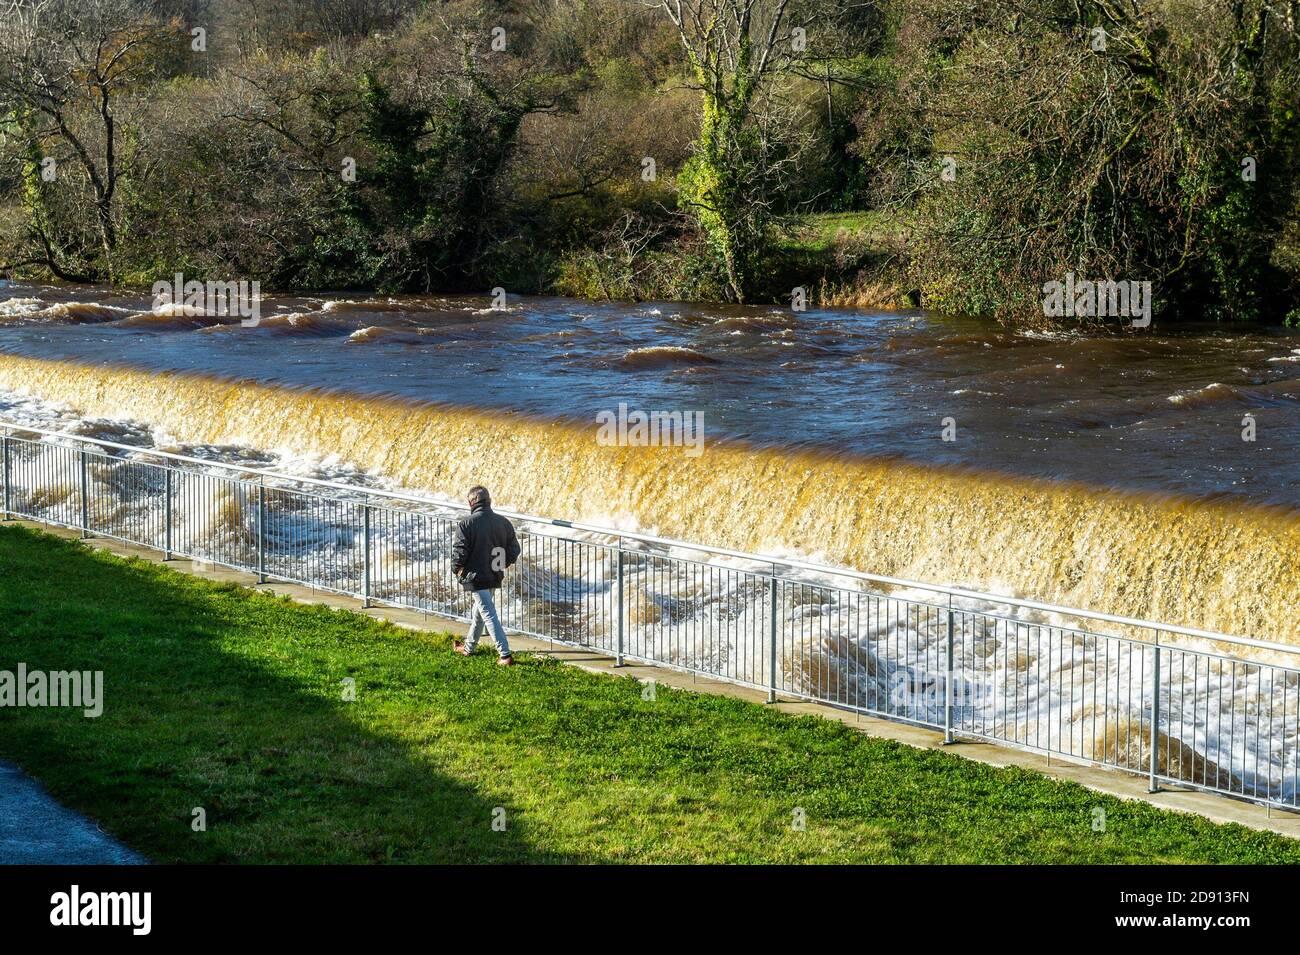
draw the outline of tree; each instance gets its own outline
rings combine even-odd
[[[1278,317],[1294,299],[1300,275],[1286,267],[1286,222],[1293,221],[1300,201],[1300,54],[1296,5],[1260,0],[1208,0],[1194,4],[1168,4],[1147,0],[1000,0],[956,5],[946,0],[899,0],[893,78],[897,94],[862,116],[859,125],[873,136],[868,152],[892,138],[899,158],[912,161],[912,175],[898,180],[894,200],[910,222],[909,249],[916,282],[932,307],[971,313],[1041,317],[1042,284],[1073,272],[1083,278],[1151,281],[1159,309],[1187,316]]]
[[[768,243],[776,205],[798,155],[799,120],[782,100],[779,81],[797,72],[809,57],[807,45],[816,28],[864,4],[786,0],[660,0],[659,5],[676,29],[701,99],[701,128],[693,154],[679,178],[679,202],[694,213],[724,263],[732,295],[742,303],[751,288]]]
[[[276,281],[298,286],[433,290],[472,284],[481,270],[487,246],[511,225],[502,213],[500,182],[525,117],[561,108],[569,82],[549,59],[544,29],[514,25],[493,45],[501,12],[478,2],[433,6],[405,23],[399,34],[315,50],[311,53],[249,56],[225,72],[225,119],[268,144],[242,179],[277,183],[277,194],[259,194],[251,206],[280,210],[268,228],[283,235]],[[348,177],[340,174],[344,160],[351,163]]]
[[[133,158],[124,148],[120,111],[135,89],[153,78],[165,47],[175,39],[176,31],[152,16],[147,6],[134,0],[97,0],[91,4],[70,0],[12,0],[0,19],[0,113],[7,116],[9,130],[20,141],[30,230],[37,249],[19,258],[28,264],[41,264],[62,278],[112,278],[119,231],[117,198],[120,184]],[[59,208],[78,187],[89,193],[90,224],[79,223],[80,204],[74,200],[64,215]],[[77,178],[71,181],[62,171],[71,169]],[[43,172],[57,170],[52,179]]]

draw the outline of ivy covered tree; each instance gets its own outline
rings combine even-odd
[[[807,132],[806,122],[785,98],[789,77],[805,74],[810,63],[824,64],[827,84],[833,79],[825,49],[833,45],[845,50],[846,37],[833,35],[834,26],[869,4],[846,2],[798,2],[794,0],[661,0],[659,5],[676,29],[693,81],[700,94],[701,123],[693,154],[678,178],[679,203],[695,216],[724,263],[731,292],[737,301],[744,302],[770,249],[773,221],[796,171]],[[823,52],[815,55],[811,49],[820,40]]]

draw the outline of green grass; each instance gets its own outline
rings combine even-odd
[[[97,669],[105,672],[105,710],[98,720],[64,709],[0,709],[0,756],[20,763],[60,798],[156,861],[214,862],[659,861],[726,862],[868,861],[873,862],[1298,862],[1300,842],[1113,799],[1026,771],[986,767],[951,754],[869,739],[835,722],[784,715],[757,704],[658,687],[655,700],[643,699],[642,685],[525,657],[514,669],[498,668],[489,654],[467,660],[451,655],[447,636],[417,634],[346,612],[306,606],[235,586],[222,586],[11,525],[0,529],[0,668]],[[194,806],[207,810],[207,832],[190,829]],[[357,701],[342,700],[341,680],[356,680]],[[1107,832],[1091,830],[1096,807],[1106,811]],[[494,808],[505,809],[506,831],[491,828]],[[799,808],[807,814],[805,832],[790,824]]]
[[[789,250],[802,250],[807,252],[824,253],[829,249],[837,235],[842,231],[872,237],[880,230],[883,217],[880,213],[872,211],[850,211],[846,212],[812,214],[806,217],[798,228],[789,234],[782,236],[782,246]]]

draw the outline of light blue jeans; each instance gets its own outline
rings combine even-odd
[[[473,604],[471,608],[471,625],[465,641],[466,648],[472,652],[477,645],[485,630],[491,635],[501,657],[511,656],[511,652],[504,628],[500,622],[490,590],[477,590],[473,592]]]

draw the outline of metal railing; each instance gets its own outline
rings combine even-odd
[[[1300,807],[1300,669],[1245,657],[1246,652],[1295,655],[1300,649],[1290,645],[743,552],[502,510],[519,524],[522,554],[498,600],[503,623],[512,631],[691,673],[766,691],[769,696],[813,701],[943,731],[947,740],[975,739],[1145,775],[1152,790],[1167,782],[1293,809]],[[159,550],[163,553],[360,598],[367,605],[389,605],[468,620],[469,601],[451,572],[451,546],[460,504],[173,454],[0,421],[4,513]],[[1099,623],[1119,632],[1086,629]]]

